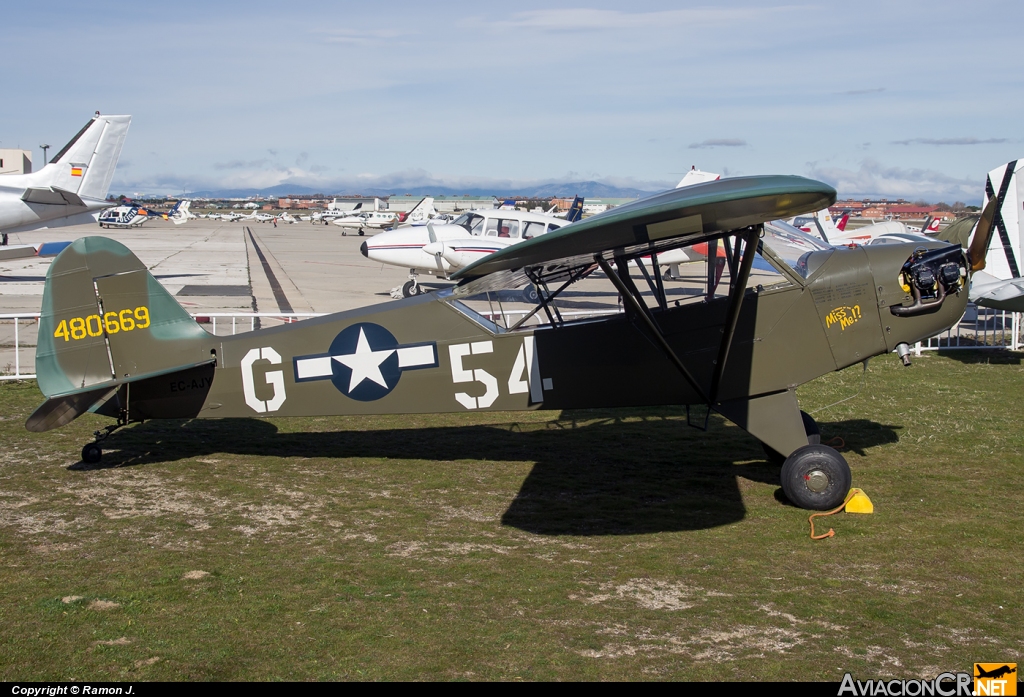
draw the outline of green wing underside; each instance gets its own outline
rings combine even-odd
[[[467,280],[506,271],[492,280],[496,287],[514,282],[509,272],[531,266],[581,266],[593,263],[594,254],[640,247],[655,250],[720,232],[738,229],[825,208],[836,200],[836,191],[824,183],[798,176],[757,176],[725,179],[672,190],[630,203],[492,254],[454,274],[454,279]]]

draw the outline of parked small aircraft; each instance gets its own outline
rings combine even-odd
[[[0,177],[0,231],[5,235],[29,230],[95,222],[99,211],[111,207],[111,202],[105,200],[132,116],[102,116],[98,113],[41,170],[27,174],[10,174]]]
[[[852,476],[843,455],[819,442],[815,421],[799,410],[795,388],[811,379],[894,350],[909,364],[909,345],[946,329],[963,315],[970,269],[982,263],[992,225],[980,224],[969,249],[942,243],[832,248],[799,234],[799,244],[767,232],[765,222],[827,207],[837,196],[830,186],[800,177],[762,176],[713,181],[648,197],[493,253],[453,274],[459,285],[445,291],[232,336],[213,336],[202,329],[124,245],[102,237],[80,238],[61,253],[48,269],[38,327],[36,369],[45,401],[28,419],[25,426],[36,433],[59,427],[88,411],[117,419],[81,451],[85,462],[99,462],[102,438],[129,423],[158,418],[209,418],[554,409],[674,404],[700,407],[702,427],[712,409],[761,440],[770,458],[782,462],[781,485],[790,501],[809,509],[829,509],[845,500]],[[693,293],[668,295],[658,272],[659,253],[701,243],[726,249],[727,273],[710,296],[698,285]],[[565,296],[566,288],[586,289],[590,283],[608,289],[612,311],[583,317],[568,312],[578,292]],[[540,290],[537,302],[519,317],[502,310],[502,294],[529,284]],[[648,257],[655,273],[634,273],[629,261]]]
[[[512,209],[484,209],[465,213],[450,223],[402,227],[379,234],[361,245],[360,250],[365,257],[374,261],[409,268],[410,272],[409,281],[400,288],[392,291],[394,297],[411,297],[423,292],[418,279],[420,275],[430,274],[443,278],[491,253],[562,227],[572,221],[556,219],[551,216]],[[577,196],[571,209],[577,220],[582,207],[582,199]],[[528,287],[526,293],[534,293],[532,287]]]
[[[390,229],[398,223],[400,216],[396,213],[384,210],[380,211],[365,212],[333,219],[333,224],[342,227],[342,236],[347,235],[349,230],[356,230],[359,236],[363,236],[366,229],[375,230]]]

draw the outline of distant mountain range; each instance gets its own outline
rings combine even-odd
[[[228,189],[197,191],[182,195],[187,198],[241,198],[257,196],[282,197],[290,195],[307,195],[320,193],[330,196],[356,195],[375,196],[402,195],[435,196],[512,197],[533,198],[566,197],[578,195],[588,198],[634,198],[648,196],[656,191],[618,187],[593,181],[567,183],[552,183],[517,189],[479,188],[458,188],[438,186],[422,186],[391,189],[369,188],[333,193],[304,186],[284,184],[262,189]]]

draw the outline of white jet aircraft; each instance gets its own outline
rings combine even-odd
[[[98,212],[112,206],[105,198],[132,118],[128,115],[102,116],[98,113],[40,171],[19,175],[11,174],[0,177],[0,228],[5,240],[8,233],[96,222]]]
[[[428,223],[424,226],[407,226],[384,232],[361,244],[360,251],[367,259],[410,269],[410,280],[400,288],[392,291],[393,295],[411,297],[424,292],[418,282],[418,276],[428,274],[443,278],[491,253],[564,226],[569,223],[547,215],[514,210],[489,209],[466,212],[449,224]]]

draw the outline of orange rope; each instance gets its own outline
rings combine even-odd
[[[853,489],[851,489],[844,501],[840,506],[830,511],[817,513],[810,515],[808,519],[810,524],[810,537],[814,540],[819,540],[835,536],[835,530],[830,528],[828,532],[820,535],[815,535],[814,528],[814,518],[833,515],[843,510],[855,494]]]
[[[840,436],[836,436],[822,444],[836,447],[837,449],[845,447],[845,442]]]

